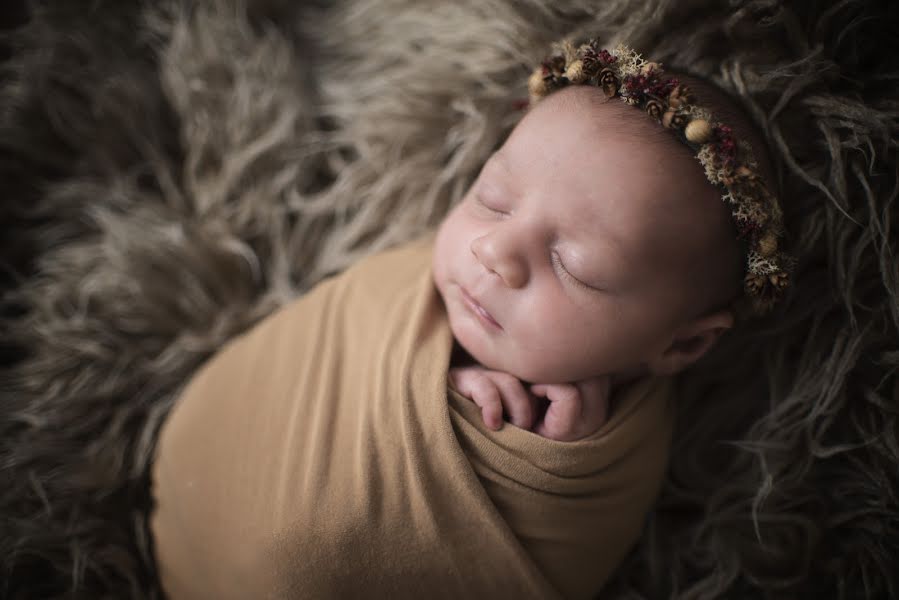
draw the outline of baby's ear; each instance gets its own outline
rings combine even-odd
[[[685,324],[679,328],[669,346],[656,356],[652,357],[648,365],[651,372],[660,375],[671,375],[686,369],[704,355],[717,341],[721,335],[734,325],[734,316],[732,311],[724,309],[704,315]]]

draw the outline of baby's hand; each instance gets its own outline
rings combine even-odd
[[[574,441],[588,436],[596,432],[607,420],[609,403],[610,377],[602,376],[568,384],[536,384],[531,386],[531,392],[550,401],[542,420],[537,423],[534,432],[546,438],[562,441]]]
[[[485,424],[496,431],[502,426],[502,416],[504,408],[513,424],[523,429],[532,430],[539,435],[559,441],[574,441],[588,436],[598,430],[606,421],[608,409],[609,378],[604,376],[586,380],[572,384],[534,384],[528,390],[520,380],[510,374],[475,366],[449,369],[449,378],[454,388],[480,406]],[[546,398],[549,404],[544,414],[540,415],[540,401],[538,397]]]

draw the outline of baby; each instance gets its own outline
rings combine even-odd
[[[694,104],[691,91],[624,47],[611,54],[592,42],[577,49],[565,43],[529,81],[533,107],[484,167],[465,197],[434,234],[364,260],[276,312],[216,354],[189,382],[161,430],[152,474],[156,505],[151,526],[162,584],[170,598],[251,598],[438,597],[593,598],[636,540],[664,476],[673,421],[670,378],[696,361],[734,324],[740,301],[755,309],[769,307],[787,282],[778,246],[780,216],[761,167],[731,132],[752,139],[751,130],[712,88],[691,81],[728,127]],[[503,411],[515,426],[502,428]]]
[[[638,376],[675,374],[699,359],[735,321],[730,304],[741,292],[745,260],[728,209],[689,149],[647,116],[592,86],[571,86],[551,95],[525,116],[499,151],[494,153],[463,200],[441,225],[435,244],[433,266],[435,282],[446,305],[454,337],[476,364],[455,366],[450,372],[451,385],[481,407],[486,425],[498,430],[504,409],[513,424],[554,440],[572,441],[594,433],[606,420],[610,391]],[[703,99],[722,99],[710,87],[692,79],[691,86],[704,88]]]

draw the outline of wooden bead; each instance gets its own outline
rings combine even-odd
[[[706,119],[696,119],[689,122],[685,129],[686,138],[692,143],[701,144],[705,143],[711,138],[712,130],[711,124]]]

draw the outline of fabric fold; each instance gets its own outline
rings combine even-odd
[[[646,378],[616,392],[616,409],[607,423],[591,436],[574,442],[557,442],[505,423],[500,431],[493,432],[484,425],[479,407],[453,390],[449,390],[450,412],[457,438],[486,492],[542,572],[566,598],[593,598],[639,536],[644,518],[657,495],[665,470],[672,431],[673,414],[671,381],[666,378]]]

